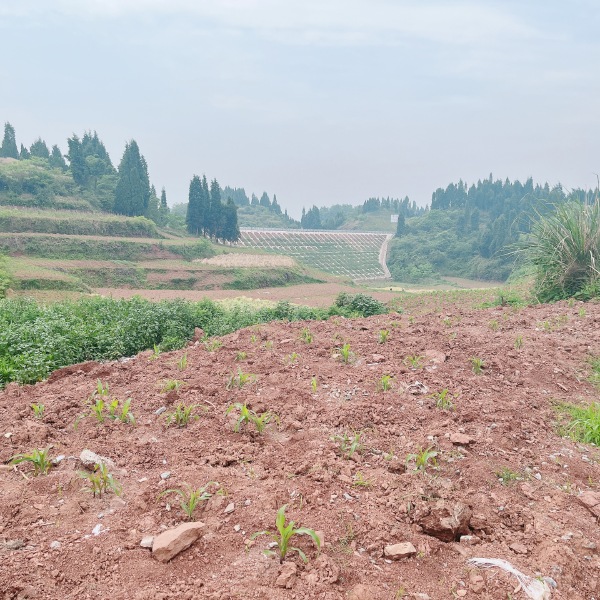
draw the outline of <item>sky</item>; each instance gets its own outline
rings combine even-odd
[[[489,176],[558,184],[567,188],[596,186],[596,173],[600,173],[600,2],[596,0],[413,0],[0,0],[0,122],[9,121],[16,128],[17,142],[28,146],[39,137],[67,152],[67,137],[96,129],[117,167],[127,141],[135,138],[148,163],[151,180],[158,190],[165,185],[169,204],[187,201],[188,185],[194,173],[259,195],[265,190],[296,218],[304,205],[358,204],[373,196],[408,197],[421,205],[429,204],[433,190],[461,180],[471,183]]]

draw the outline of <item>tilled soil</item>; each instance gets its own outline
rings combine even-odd
[[[122,362],[80,364],[55,372],[47,382],[21,388],[13,384],[0,394],[0,598],[155,599],[204,598],[322,599],[473,598],[491,599],[526,598],[515,577],[496,569],[481,569],[466,563],[472,557],[502,558],[530,577],[545,577],[552,598],[597,599],[600,533],[593,507],[600,474],[598,449],[559,436],[557,403],[598,401],[598,391],[587,381],[589,356],[600,354],[600,305],[560,304],[518,309],[506,307],[478,311],[459,307],[415,317],[395,314],[356,320],[333,318],[326,322],[276,323],[242,330],[222,338],[222,347],[193,342],[187,349],[152,357],[149,351]],[[186,521],[175,495],[158,496],[167,489],[208,484],[213,496],[197,508],[193,520],[205,523],[201,538],[165,565],[139,542]],[[292,540],[310,559],[305,565],[296,553],[289,554],[284,565],[262,553],[271,541],[266,535],[250,540],[253,532],[274,528],[277,509],[285,504],[295,524],[316,529],[323,540],[320,554],[307,536]],[[123,487],[121,496],[106,492],[100,499],[85,491],[78,456],[86,448],[114,461],[113,475]],[[98,381],[109,385],[111,397],[130,398],[136,425],[84,416]],[[8,466],[11,456],[43,447],[64,458],[46,475],[34,476],[27,464]],[[269,410],[278,414],[261,435],[250,425],[233,432],[237,413],[225,409],[239,401],[259,413]],[[165,417],[180,402],[197,405],[198,418],[185,427],[167,426]],[[403,559],[384,557],[384,547],[407,542],[414,546]],[[243,387],[227,389],[228,379],[239,372],[255,375]],[[418,471],[413,457],[422,448],[437,452]],[[448,388],[453,407],[439,408],[433,394]],[[335,438],[361,438],[353,454]],[[165,380],[185,381],[179,390],[161,393]],[[354,354],[345,365],[337,349],[347,342]],[[394,376],[389,392],[376,389],[383,375]],[[44,419],[34,419],[31,403],[45,404]],[[482,375],[472,372],[473,356],[486,362]],[[310,328],[312,343],[301,340],[303,328]],[[377,342],[381,329],[390,331],[387,342]]]

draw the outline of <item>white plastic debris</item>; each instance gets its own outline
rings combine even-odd
[[[470,564],[483,568],[497,567],[515,576],[519,582],[523,590],[531,600],[549,600],[551,596],[551,591],[546,581],[528,576],[524,574],[511,565],[508,561],[502,559],[480,558],[473,558],[467,561]]]

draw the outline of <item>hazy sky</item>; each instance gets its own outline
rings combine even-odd
[[[408,196],[419,204],[429,203],[432,190],[461,178],[469,183],[489,175],[561,183],[567,187],[594,186],[600,167],[600,2],[596,0],[419,0],[0,0],[0,121],[10,121],[16,129],[18,143],[29,145],[39,136],[67,152],[66,137],[95,129],[118,166],[126,141],[134,138],[148,161],[151,180],[159,190],[164,184],[170,203],[186,201],[191,175],[204,173],[224,185],[243,186],[248,193],[276,192],[280,204],[296,217],[303,206],[361,202],[369,196]]]

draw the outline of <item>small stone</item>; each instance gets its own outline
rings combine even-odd
[[[144,536],[141,541],[140,544],[141,547],[150,549],[153,547],[154,537],[155,536]]]
[[[239,532],[241,530],[241,526],[238,524],[236,524],[233,529],[234,529],[235,532]]]
[[[428,594],[424,593],[417,593],[413,595],[415,599],[416,600],[430,600],[430,598]]]
[[[467,446],[474,442],[474,439],[469,436],[465,434],[457,433],[450,433],[450,441],[455,445],[463,446]]]
[[[230,513],[234,512],[235,508],[235,504],[232,502],[226,506],[226,507],[223,512],[226,514],[230,514]]]
[[[93,452],[88,449],[84,449],[80,454],[79,460],[86,469],[90,470],[94,470],[97,465],[103,464],[107,467],[111,469],[115,469],[116,467],[115,463],[109,458],[101,456]]]
[[[161,473],[160,477],[162,480],[166,480],[170,478],[171,474],[170,470],[165,472]]]
[[[50,544],[50,549],[55,550],[60,549],[61,545],[62,544],[58,541],[52,541]]]
[[[154,538],[152,548],[152,555],[161,562],[165,563],[190,546],[200,537],[205,525],[201,522],[193,522],[183,524],[175,528],[165,531]]]
[[[509,548],[518,554],[525,554],[529,553],[527,548],[524,544],[517,542],[516,542],[509,545]]]
[[[168,409],[164,406],[162,406],[156,410],[154,414],[159,415],[160,415],[166,411]]]
[[[282,565],[280,573],[276,581],[276,586],[282,588],[291,589],[295,581],[296,577],[297,567],[295,563],[291,562],[286,562]]]
[[[399,560],[403,558],[408,558],[416,554],[416,550],[412,543],[408,542],[404,542],[391,545],[385,546],[384,551],[384,557],[389,558],[393,560]]]
[[[59,465],[66,457],[66,456],[62,454],[57,456],[52,460],[52,463],[55,465]]]
[[[459,589],[461,590],[457,590],[456,595],[459,597],[465,597],[467,594],[467,590],[463,589]]]
[[[252,502],[251,501],[250,499],[246,499],[244,504],[246,505],[244,506],[250,506]]]

